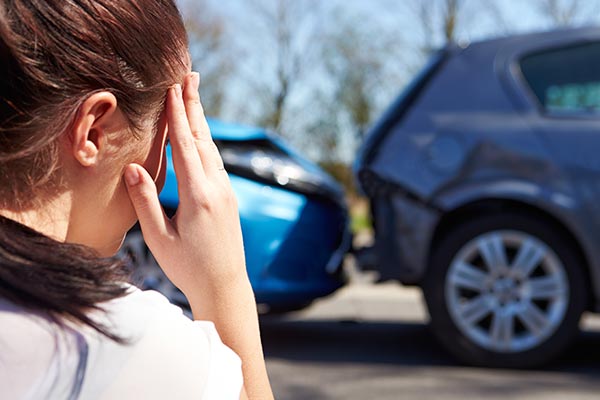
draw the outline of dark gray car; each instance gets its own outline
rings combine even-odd
[[[377,267],[383,279],[393,279],[423,288],[435,334],[450,352],[467,362],[493,366],[530,366],[540,364],[564,350],[576,332],[583,311],[600,312],[600,29],[590,28],[510,37],[445,49],[434,55],[430,63],[371,130],[355,164],[360,185],[371,201],[376,234]]]

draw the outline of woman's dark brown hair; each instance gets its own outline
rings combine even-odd
[[[20,212],[35,206],[38,199],[61,191],[58,151],[58,139],[67,133],[81,103],[90,95],[99,91],[108,91],[114,94],[120,108],[129,120],[133,133],[148,121],[156,123],[164,101],[167,88],[179,80],[184,72],[187,49],[187,38],[180,14],[173,0],[0,0],[0,209]],[[33,310],[45,312],[58,322],[69,320],[85,324],[110,337],[116,337],[88,316],[88,311],[96,309],[101,302],[124,295],[127,273],[121,261],[101,258],[92,250],[83,246],[58,242],[7,218],[0,217],[0,297]]]

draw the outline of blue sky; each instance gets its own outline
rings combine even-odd
[[[382,110],[402,89],[419,68],[425,60],[422,50],[424,43],[424,32],[415,11],[420,4],[434,4],[444,0],[283,0],[291,2],[312,2],[318,4],[325,19],[319,22],[335,30],[337,14],[341,13],[355,17],[366,27],[371,27],[393,37],[397,36],[402,49],[400,55],[390,55],[388,61],[389,69],[396,72],[386,83],[377,100]],[[248,99],[243,104],[232,100],[224,112],[223,118],[240,122],[251,123],[254,117],[260,110],[253,87],[248,82],[263,80],[266,86],[273,81],[273,72],[270,68],[274,56],[267,40],[261,39],[260,27],[251,9],[256,1],[268,2],[277,0],[207,0],[214,12],[226,18],[233,48],[242,49],[238,56],[240,68],[236,76],[228,81],[227,91],[232,99]],[[512,33],[546,30],[552,27],[551,21],[543,17],[537,8],[542,0],[464,0],[464,13],[459,16],[458,40],[465,43]],[[310,110],[312,90],[316,86],[327,87],[328,83],[317,67],[308,80],[294,90],[290,100],[289,127],[288,137],[300,147],[304,145],[297,138],[301,137],[307,113],[298,113],[293,110]],[[600,14],[600,0],[583,0],[584,9],[577,21],[578,25],[596,23]],[[351,159],[356,143],[350,142],[349,135],[341,135],[343,153],[342,158]],[[439,33],[436,40],[440,44],[442,39]],[[573,0],[560,0],[566,3]],[[178,0],[182,2],[197,0]]]

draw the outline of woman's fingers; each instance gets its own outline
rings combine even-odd
[[[216,146],[212,139],[209,127],[205,117],[199,94],[199,75],[196,71],[187,76],[184,82],[184,89],[183,96],[191,132],[196,142],[205,173],[210,176],[215,174],[224,175],[223,162]]]
[[[153,247],[164,240],[165,236],[171,233],[170,226],[170,222],[166,216],[160,204],[155,183],[144,168],[136,164],[130,164],[125,169],[124,176],[129,196],[133,205],[143,232],[144,237],[149,246]]]
[[[188,118],[189,124],[192,134],[196,140],[211,140],[210,130],[205,117],[199,94],[199,86],[200,80],[198,72],[193,72],[186,77],[184,83],[184,90],[183,94],[185,106]]]
[[[192,135],[182,95],[181,85],[176,85],[169,89],[167,96],[167,105],[168,133],[173,155],[173,161],[178,183],[178,188],[180,199],[187,198],[201,192],[202,187],[202,182],[205,178],[203,166],[198,153],[194,137]]]

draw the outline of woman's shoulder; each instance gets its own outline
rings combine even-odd
[[[154,348],[159,351],[165,346],[169,351],[174,350],[168,345],[188,345],[190,341],[194,347],[205,349],[213,345],[223,345],[214,324],[210,321],[192,320],[182,308],[172,304],[162,293],[152,290],[143,290],[130,285],[126,296],[109,301],[100,305],[102,312],[95,315],[100,317],[103,324],[111,329],[128,343],[124,346],[136,344],[141,340],[148,340],[159,339],[161,345]],[[165,341],[167,337],[171,339]]]
[[[11,398],[44,398],[77,390],[81,399],[92,398],[215,398],[209,393],[216,393],[217,398],[237,398],[242,384],[240,358],[222,343],[214,326],[210,321],[191,321],[179,307],[172,305],[162,294],[152,291],[143,291],[131,286],[127,295],[98,305],[103,311],[90,314],[125,342],[121,345],[85,327],[69,325],[66,329],[58,329],[47,317],[29,312],[6,301],[0,301],[0,385],[5,378],[15,392]]]
[[[115,357],[121,360],[119,371],[108,380],[112,382],[103,397],[108,398],[121,398],[129,394],[138,398],[198,398],[199,394],[210,392],[215,385],[220,386],[219,390],[229,390],[227,386],[238,381],[241,388],[241,362],[238,356],[223,344],[212,322],[206,321],[193,321],[186,316],[180,308],[172,304],[161,293],[154,291],[143,291],[131,286],[127,295],[103,304],[105,323],[127,342],[124,346],[113,344],[113,351],[105,351],[92,362],[90,376],[103,370],[107,364],[114,364]],[[90,385],[91,393],[98,392]],[[218,398],[231,398],[226,395]]]
[[[73,371],[77,371],[78,357],[69,355],[79,354],[79,346],[82,342],[83,336],[71,331],[59,329],[49,316],[43,313],[31,312],[0,297],[0,387],[2,387],[2,396],[9,398],[28,399],[45,398],[48,393],[68,393],[74,382],[74,374],[59,380],[58,376],[61,369]]]

